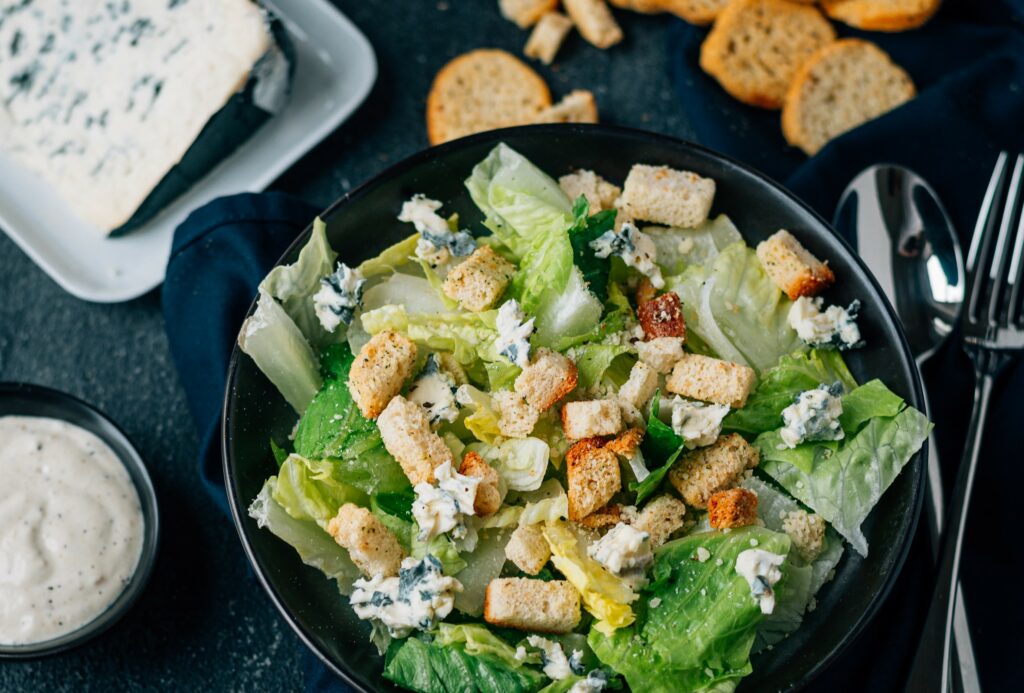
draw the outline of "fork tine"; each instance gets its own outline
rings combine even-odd
[[[1024,323],[1024,308],[1021,304],[1022,283],[1024,285],[1024,208],[1020,214],[1016,233],[1016,237],[1008,271],[1009,299],[1007,303],[1006,316],[1007,324]]]
[[[984,267],[992,241],[991,230],[996,227],[997,215],[997,203],[1006,179],[1008,153],[1004,151],[999,154],[982,203],[969,250],[966,269],[969,282],[967,301],[964,317],[970,321],[975,321],[979,318],[978,308],[986,286]]]
[[[1021,190],[1021,178],[1024,167],[1024,155],[1017,155],[1013,171],[1007,191],[1005,204],[999,226],[999,230],[991,263],[989,269],[989,276],[992,286],[988,302],[987,316],[990,324],[998,325],[999,316],[1000,300],[1003,295],[1003,288],[1007,281],[1008,246]],[[1006,304],[1008,308],[1010,304],[1008,300]]]

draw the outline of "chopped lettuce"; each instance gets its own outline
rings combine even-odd
[[[414,257],[419,235],[418,233],[414,233],[383,251],[378,255],[361,263],[357,269],[365,279],[369,279],[373,277],[392,273],[399,267],[411,262]]]
[[[641,450],[648,465],[659,465],[640,482],[630,482],[630,490],[637,492],[636,504],[640,504],[657,490],[670,469],[684,450],[684,440],[659,418],[660,406],[660,390],[652,398],[651,411],[648,418],[647,433],[641,443]]]
[[[633,690],[649,693],[677,693],[702,690],[741,678],[751,672],[749,656],[757,628],[763,616],[746,580],[734,571],[738,554],[754,545],[763,550],[783,555],[789,553],[790,541],[787,536],[754,525],[726,532],[695,534],[667,543],[656,551],[652,581],[643,591],[637,607],[637,622],[608,635],[593,627],[588,638],[592,648],[602,661],[624,676]],[[779,595],[785,595],[788,566],[783,564],[783,580],[774,587]],[[694,560],[700,547],[711,553],[707,561]]]
[[[288,403],[301,415],[322,385],[316,356],[303,334],[285,310],[270,294],[260,291],[256,311],[243,323],[238,339],[239,348],[252,358],[259,369],[275,386]]]
[[[471,444],[467,449],[478,453],[489,463],[510,490],[517,491],[533,491],[540,488],[548,467],[549,457],[549,445],[542,440],[532,437],[506,439],[499,444],[492,445],[481,443]]]
[[[497,334],[495,325],[496,311],[487,311],[476,313],[447,312],[435,314],[411,313],[401,304],[390,304],[361,314],[362,326],[371,335],[387,329],[395,330],[427,348],[437,351],[450,351],[461,364],[472,367],[478,360],[489,361],[504,361],[504,357],[499,355],[494,345]]]
[[[511,535],[511,531],[481,530],[477,546],[464,556],[466,566],[455,575],[463,586],[463,590],[455,595],[455,608],[464,613],[478,617],[482,612],[487,585],[499,576],[505,563],[505,547]]]
[[[742,237],[728,216],[721,214],[713,219],[709,219],[695,228],[659,227],[647,227],[643,229],[653,240],[657,249],[658,264],[662,267],[664,273],[670,275],[682,273],[689,265],[706,265],[713,261],[723,249],[737,242],[742,242]]]
[[[316,316],[312,297],[320,289],[320,280],[333,272],[337,254],[327,242],[325,224],[318,216],[314,222],[310,239],[302,249],[296,262],[289,265],[280,265],[274,268],[259,285],[260,292],[269,294],[279,301],[286,312],[310,343],[315,346],[322,346],[338,338],[324,330]]]
[[[369,499],[366,494],[357,488],[338,479],[334,473],[334,466],[329,460],[311,460],[292,453],[280,467],[274,487],[273,498],[287,513],[296,519],[313,521],[323,527],[335,516],[341,505],[348,503],[366,505]]]
[[[578,386],[582,388],[588,388],[601,382],[607,372],[617,358],[630,352],[629,346],[591,343],[575,347],[571,355],[575,361],[578,371]],[[630,366],[636,359],[630,359]]]
[[[608,231],[613,229],[616,216],[616,210],[603,210],[589,217],[589,205],[585,197],[581,196],[575,201],[573,208],[574,223],[568,232],[572,248],[574,264],[579,268],[588,287],[601,302],[608,300],[608,286],[611,263],[609,258],[599,258],[590,246],[592,242]]]
[[[529,693],[541,687],[547,678],[537,670],[523,664],[513,665],[489,652],[469,653],[464,643],[455,641],[445,644],[427,642],[425,638],[413,637],[392,643],[385,660],[383,677],[399,685],[420,693],[491,693],[498,691],[505,693]]]
[[[446,534],[437,535],[428,541],[419,540],[419,529],[413,524],[413,530],[411,534],[411,555],[419,560],[429,554],[435,557],[441,562],[444,575],[449,576],[454,576],[466,568],[468,564],[462,557],[454,541]]]
[[[565,340],[570,340],[575,337],[593,334],[599,331],[603,307],[587,286],[582,274],[577,267],[572,266],[565,284],[551,286],[536,314],[536,330],[532,342],[538,346],[551,347]]]
[[[468,655],[489,655],[501,660],[510,666],[516,668],[521,665],[522,661],[516,658],[516,652],[514,647],[495,635],[486,626],[475,624],[462,624],[456,625],[444,623],[439,623],[436,629],[434,642],[438,645],[460,645]]]

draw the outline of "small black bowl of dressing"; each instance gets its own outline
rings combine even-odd
[[[35,385],[0,382],[0,475],[6,480],[0,487],[0,622],[0,659],[32,658],[67,650],[97,636],[115,623],[133,604],[147,584],[157,552],[159,524],[156,496],[146,466],[128,437],[107,417],[90,405],[65,393]]]

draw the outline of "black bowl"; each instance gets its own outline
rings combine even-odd
[[[330,242],[349,265],[372,256],[410,232],[394,219],[403,202],[416,192],[444,201],[446,212],[458,212],[462,224],[478,225],[482,218],[462,184],[472,169],[498,142],[505,142],[553,176],[578,168],[592,169],[612,181],[622,181],[633,163],[642,162],[695,171],[718,182],[713,213],[726,212],[752,245],[781,228],[792,230],[816,256],[827,258],[840,280],[830,292],[830,302],[846,305],[856,297],[863,305],[861,324],[867,347],[847,354],[848,365],[860,382],[877,376],[912,405],[923,410],[922,389],[913,360],[892,309],[863,263],[818,215],[782,187],[746,166],[699,146],[660,135],[608,126],[551,125],[522,127],[484,133],[425,150],[401,162],[338,200],[323,214]],[[265,589],[295,632],[332,671],[362,691],[392,691],[397,689],[381,677],[383,662],[368,639],[369,627],[357,619],[346,601],[320,572],[303,565],[293,550],[247,517],[246,508],[276,467],[268,448],[268,439],[287,436],[296,416],[249,359],[236,348],[231,360],[225,404],[223,434],[224,470],[232,512],[245,549]],[[905,558],[923,499],[922,471],[926,453],[922,450],[890,487],[863,527],[872,550],[866,559],[848,548],[834,579],[818,595],[818,605],[795,634],[753,660],[754,673],[744,681],[743,690],[791,690],[803,686],[832,661],[872,617],[890,589]],[[293,263],[309,235],[307,228],[279,262]]]

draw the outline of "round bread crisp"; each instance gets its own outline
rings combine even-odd
[[[531,123],[540,111],[551,105],[551,96],[548,86],[537,73],[521,61],[507,52],[494,49],[479,49],[464,54],[453,59],[438,72],[428,95],[426,113],[428,137],[431,144],[437,144],[475,133],[504,127]]]
[[[909,75],[875,44],[859,39],[843,39],[821,49],[802,66],[787,94],[782,114],[783,133],[790,143],[813,155],[831,139],[914,98],[915,88]]]
[[[892,32],[902,31],[918,27],[927,22],[937,11],[941,4],[941,0],[821,0],[823,10],[832,18],[854,27],[866,30]]]
[[[800,65],[819,48],[835,40],[834,28],[814,6],[782,0],[732,0],[719,15],[701,48],[700,64],[704,71],[716,79],[728,93],[739,100],[752,105],[772,109],[780,108],[792,79]]]
[[[610,4],[623,9],[649,14],[665,12],[671,13],[694,25],[707,25],[714,21],[730,0],[609,0]],[[813,4],[818,0],[791,0],[798,3]]]

